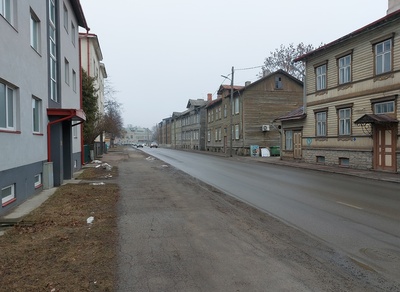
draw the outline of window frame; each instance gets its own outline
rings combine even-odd
[[[314,110],[315,118],[315,133],[316,137],[326,137],[327,135],[327,127],[328,109],[326,108],[315,111]],[[324,115],[324,116],[321,115],[325,114]]]
[[[42,128],[41,124],[42,120],[42,102],[40,99],[33,97],[32,98],[32,130],[34,134],[38,134],[42,132]]]
[[[64,2],[63,7],[63,25],[67,33],[69,32],[69,13],[68,9],[65,4]]]
[[[315,67],[316,85],[316,91],[322,91],[327,89],[327,63],[323,63]],[[322,68],[324,68],[324,72],[322,72]]]
[[[293,130],[285,130],[285,150],[288,151],[293,151]]]
[[[70,85],[70,73],[69,75],[70,69],[70,65],[69,61],[65,58],[64,59],[64,73],[65,77],[64,75],[65,83],[68,85]]]
[[[1,189],[1,193],[2,207],[4,207],[13,202],[16,200],[16,188],[15,184],[13,184],[6,186]],[[6,189],[10,189],[10,195],[9,193],[6,197],[3,193]]]
[[[379,75],[386,74],[393,71],[393,38],[391,37],[380,41],[373,44],[374,54],[374,74],[378,76]],[[385,43],[388,43],[386,42],[390,42],[390,46],[389,50],[385,51]],[[380,46],[381,44],[383,48],[381,52],[378,53],[378,46]],[[383,60],[382,60],[381,64],[378,60],[379,57],[382,57]],[[382,65],[380,66],[382,71],[378,71],[378,66]],[[385,68],[385,65],[389,65],[389,68]],[[389,58],[388,62],[387,63],[386,59]]]
[[[349,83],[352,81],[352,54],[347,54],[343,56],[342,56],[337,59],[338,75],[338,81],[339,85],[341,85]],[[345,60],[348,59],[348,61]]]
[[[31,8],[30,17],[30,44],[33,49],[37,52],[40,53],[41,49],[41,34],[40,36],[41,24],[40,20]]]
[[[1,125],[1,120],[0,123],[0,130],[12,131],[16,129],[16,90],[13,88],[4,83],[0,82],[0,86],[4,87],[3,96],[4,94],[4,109],[1,108],[2,103],[3,103],[1,99],[2,94],[0,92],[0,114],[4,115],[4,126]],[[11,98],[10,96],[11,93]],[[1,91],[1,87],[0,88]]]
[[[14,9],[13,4],[14,4],[12,0],[0,0],[0,15],[12,25],[13,25],[14,19],[13,14]]]
[[[42,185],[42,173],[38,173],[40,174],[36,174],[34,177],[34,185],[35,189],[40,188]]]
[[[352,107],[340,107],[342,108],[337,108],[338,124],[338,136],[350,136],[352,133],[352,127],[351,123],[352,117]],[[347,114],[343,117],[340,113],[346,113],[348,110],[348,117]]]
[[[234,127],[234,138],[235,140],[239,140],[240,138],[240,126],[239,124],[235,124]]]

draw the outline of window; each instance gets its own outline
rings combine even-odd
[[[235,109],[234,113],[237,114],[239,113],[239,99],[237,96],[234,100],[234,109]]]
[[[12,24],[13,19],[12,18],[12,0],[0,0],[0,13],[8,22]]]
[[[316,156],[316,162],[319,163],[325,163],[325,156]]]
[[[377,75],[392,71],[391,70],[391,60],[392,40],[390,39],[383,42],[379,43],[375,45],[375,53],[376,73]]]
[[[63,7],[64,15],[64,27],[67,32],[68,32],[69,19],[68,14],[68,10],[65,5],[65,3]]]
[[[218,129],[215,129],[215,141],[218,141]]]
[[[41,187],[42,185],[42,175],[41,173],[36,175],[35,174],[34,181],[34,187],[37,188]]]
[[[16,114],[15,112],[16,108],[15,103],[14,90],[6,85],[2,83],[0,83],[0,129],[14,130],[15,126],[15,118]]]
[[[224,118],[228,117],[227,116],[227,106],[225,103],[224,108]]]
[[[73,69],[72,71],[72,83],[73,91],[76,92],[77,90],[77,76],[75,71]]]
[[[39,99],[33,98],[32,99],[32,104],[33,130],[34,133],[40,133],[41,131],[41,126],[40,128],[41,122],[41,102]]]
[[[66,58],[65,60],[65,65],[64,69],[65,79],[65,83],[69,85],[70,81],[69,72],[69,62]]]
[[[71,40],[73,45],[75,46],[76,40],[76,33],[75,26],[73,22],[71,22]]]
[[[239,124],[236,124],[235,127],[235,133],[234,137],[237,141],[239,138]]]
[[[40,51],[40,22],[36,15],[31,10],[30,27],[30,46],[38,52]]]
[[[72,132],[74,140],[75,139],[79,138],[78,137],[78,125],[74,125],[79,122],[73,122]],[[132,138],[133,140],[133,137]]]
[[[49,40],[50,58],[49,63],[50,61],[50,96],[53,101],[58,102],[57,81],[57,73],[56,75],[57,70],[56,37],[56,19],[55,0],[49,0]]]
[[[275,89],[280,89],[284,88],[282,86],[282,77],[279,76],[275,76]]]
[[[351,117],[351,108],[345,108],[343,109],[339,109],[339,135],[350,135],[351,133],[351,121],[350,123]]]
[[[317,91],[326,89],[326,64],[323,65],[316,68],[316,79],[317,77],[316,83],[317,87]]]
[[[339,157],[339,165],[341,166],[348,167],[350,163],[349,158],[345,157]]]
[[[317,112],[316,115],[316,136],[326,136],[327,134],[326,130],[327,114],[326,112]]]
[[[293,131],[291,130],[286,130],[285,133],[285,150],[289,150],[289,151],[293,150]]]
[[[207,135],[207,141],[210,142],[211,140],[211,130],[208,130]]]
[[[351,55],[348,55],[343,57],[338,60],[339,74],[339,84],[342,84],[347,83],[351,81]]]
[[[16,200],[15,191],[15,184],[13,184],[2,189],[1,192],[2,205],[3,207],[11,203]]]
[[[386,101],[388,102],[383,102],[374,104],[374,113],[377,114],[394,113],[394,101]]]

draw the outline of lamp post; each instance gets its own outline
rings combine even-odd
[[[230,105],[231,109],[230,122],[230,130],[231,128],[230,135],[230,157],[232,157],[233,143],[233,116],[234,112],[233,105],[233,101],[234,83],[234,66],[232,66],[231,73],[231,78],[226,77],[228,76],[220,75],[223,77],[230,80],[231,81],[230,90]]]

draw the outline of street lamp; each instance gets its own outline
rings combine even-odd
[[[230,103],[231,107],[230,124],[230,130],[231,128],[230,135],[230,157],[232,157],[232,153],[233,145],[232,146],[233,140],[233,100],[234,74],[234,68],[232,65],[231,73],[232,77],[230,78],[226,77],[228,76],[220,75],[223,77],[230,80],[231,81],[230,92]]]

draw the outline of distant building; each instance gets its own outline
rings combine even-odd
[[[147,145],[152,142],[152,135],[153,135],[152,131],[147,128],[138,127],[130,125],[128,125],[125,129],[124,127],[123,133],[120,137],[116,137],[114,143],[120,145],[145,144]]]

